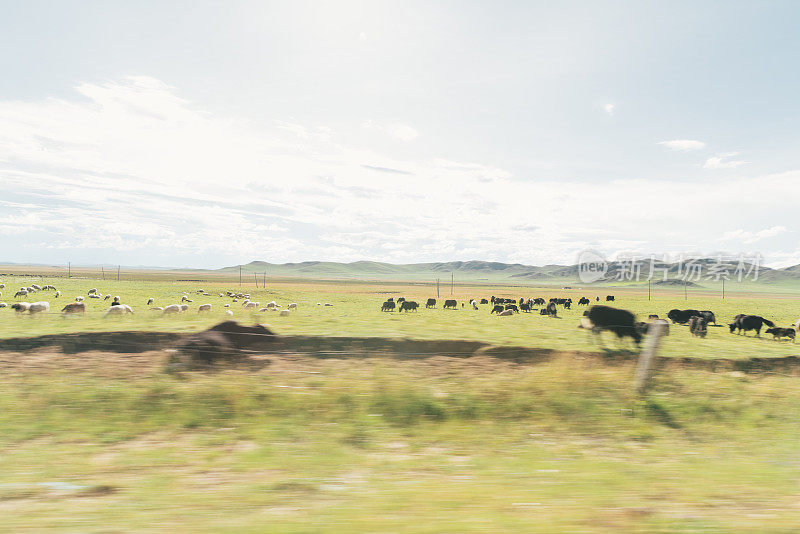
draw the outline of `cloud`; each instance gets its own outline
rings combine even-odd
[[[671,150],[685,152],[704,149],[706,145],[703,141],[683,139],[685,140],[676,140],[662,141],[657,143],[664,146]]]
[[[736,212],[738,228],[758,228],[759,221],[774,220],[780,240],[794,218],[800,186],[799,171],[714,182],[675,182],[664,180],[571,181],[552,178],[522,179],[499,167],[445,158],[401,159],[354,144],[342,133],[328,127],[291,121],[258,122],[215,114],[181,97],[178,90],[152,78],[135,77],[99,84],[80,84],[71,98],[0,102],[0,243],[8,261],[64,262],[105,262],[177,266],[215,267],[255,259],[279,262],[312,260],[349,261],[368,259],[399,262],[481,259],[536,264],[571,262],[583,248],[609,253],[622,249],[649,254],[684,245],[673,236],[691,235],[694,249],[717,250],[720,236],[697,234],[697,213],[711,221],[726,221]],[[742,195],[751,190],[781,190],[782,195]],[[744,239],[764,239],[764,231],[739,235]],[[388,133],[397,129],[369,122],[368,126]]]
[[[728,169],[737,167],[749,163],[749,162],[741,160],[734,160],[728,159],[738,155],[738,152],[729,152],[716,155],[707,159],[703,167],[707,169]]]
[[[608,115],[613,116],[614,114],[615,108],[615,104],[609,103],[604,105],[604,110]]]
[[[774,237],[787,232],[787,228],[784,226],[775,226],[755,232],[740,229],[729,231],[724,233],[721,239],[725,241],[738,241],[742,243],[749,244],[754,243],[769,238]]]
[[[361,124],[366,128],[372,128],[380,131],[402,141],[410,141],[418,137],[419,134],[417,130],[410,126],[399,122],[387,123],[379,123],[369,120]]]

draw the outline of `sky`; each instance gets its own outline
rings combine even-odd
[[[800,2],[652,2],[416,2],[234,2],[0,1],[0,69],[0,263],[107,264],[215,268],[257,260],[273,262],[374,260],[396,263],[478,260],[531,264],[571,264],[586,249],[608,256],[762,254],[764,264],[777,267],[800,264],[800,234],[794,224],[800,203],[800,32]]]

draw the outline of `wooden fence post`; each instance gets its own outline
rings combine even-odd
[[[634,388],[637,393],[643,393],[647,386],[650,376],[652,364],[657,352],[660,341],[664,334],[668,325],[667,321],[658,320],[648,324],[648,333],[638,361],[634,379]]]

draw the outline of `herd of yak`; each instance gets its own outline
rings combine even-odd
[[[613,332],[621,339],[629,336],[637,345],[653,325],[660,323],[664,325],[664,332],[668,333],[668,321],[661,319],[656,315],[650,315],[648,323],[637,321],[633,313],[627,310],[596,304],[584,312],[580,328],[587,328],[598,334],[604,330]],[[514,313],[539,311],[542,316],[557,317],[557,304],[569,310],[572,304],[572,298],[552,298],[546,302],[544,298],[526,299],[505,299],[492,296],[491,299],[469,299],[469,306],[477,310],[479,304],[492,304],[491,315],[508,316]],[[753,331],[759,336],[764,325],[768,327],[765,333],[772,334],[775,341],[784,338],[794,340],[800,328],[800,321],[788,328],[779,327],[773,322],[758,315],[738,314],[728,326],[732,334]],[[691,335],[706,338],[708,324],[717,324],[715,315],[712,311],[691,309],[683,310],[673,309],[668,312],[667,317],[674,324],[688,325]],[[396,310],[400,312],[418,311],[419,303],[400,297],[395,301],[393,297],[388,299],[381,305],[381,311],[390,312]],[[458,309],[458,302],[453,299],[445,299],[443,309]],[[429,297],[426,303],[425,308],[436,308],[437,300]],[[581,296],[577,305],[590,305],[590,299]],[[604,299],[608,302],[616,301],[614,295],[609,295]],[[465,302],[461,302],[461,308],[466,307]],[[594,299],[599,302],[600,297]]]

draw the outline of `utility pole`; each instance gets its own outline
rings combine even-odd
[[[68,262],[68,278],[71,278],[71,262]]]
[[[436,282],[437,298],[441,297],[440,296],[440,279],[438,278],[437,277]]]
[[[651,282],[648,278],[648,300],[651,300]]]
[[[453,295],[454,285],[454,273],[451,273],[451,296]]]
[[[685,300],[688,300],[687,287],[688,281],[685,280],[684,287],[685,296]]]
[[[120,278],[120,267],[118,264],[117,277],[117,282],[119,282]]]
[[[266,269],[265,269],[263,277],[263,287],[265,290],[266,286],[267,273]]]
[[[723,276],[722,281],[722,299],[726,298],[725,297],[725,279]]]
[[[101,271],[103,281],[105,279],[104,276],[104,267],[101,266]]]
[[[255,283],[255,287],[258,288],[258,282],[256,273],[253,273]]]
[[[239,271],[239,286],[241,286],[242,282],[242,267],[240,264]]]

